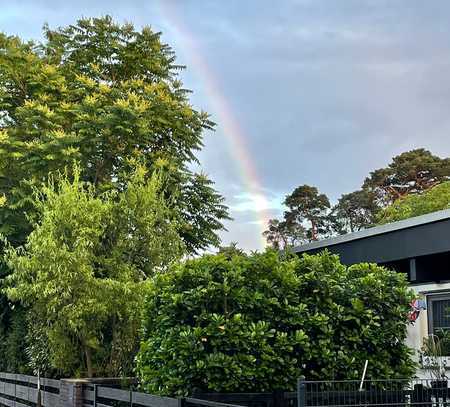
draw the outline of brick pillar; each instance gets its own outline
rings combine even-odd
[[[83,394],[84,388],[87,384],[110,385],[124,385],[128,386],[137,381],[133,378],[94,378],[90,379],[60,379],[60,400],[59,407],[83,407]]]

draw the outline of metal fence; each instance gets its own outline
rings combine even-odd
[[[450,407],[450,391],[447,380],[415,379],[411,380],[368,380],[363,382],[354,380],[334,381],[312,381],[298,380],[298,407],[352,407],[357,406],[378,407],[398,407],[402,406],[429,407]]]
[[[201,393],[197,392],[192,396],[198,399],[234,404],[247,407],[297,407],[297,392],[287,392],[279,390],[281,391],[261,393],[251,393],[247,392],[239,393]]]

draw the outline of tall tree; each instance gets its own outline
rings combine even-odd
[[[375,220],[375,215],[378,209],[374,200],[373,194],[366,190],[359,190],[347,194],[343,194],[339,199],[337,204],[333,207],[330,216],[333,230],[338,234],[350,233],[372,226]]]
[[[131,24],[117,25],[109,16],[99,18],[79,20],[76,24],[54,30],[45,25],[43,32],[43,43],[37,43],[0,33],[0,231],[15,248],[24,244],[38,215],[33,204],[32,192],[34,187],[46,182],[49,173],[66,168],[71,168],[74,161],[80,162],[83,180],[93,184],[98,194],[109,189],[121,191],[127,186],[126,176],[138,163],[146,166],[149,174],[160,169],[166,171],[164,193],[174,208],[172,215],[188,252],[196,252],[210,246],[218,246],[220,242],[218,232],[223,229],[222,223],[228,216],[223,197],[214,190],[212,182],[205,175],[193,172],[191,163],[197,161],[196,154],[201,148],[204,132],[214,127],[207,113],[194,109],[189,100],[189,91],[184,89],[178,75],[183,67],[176,64],[175,55],[172,49],[161,41],[160,34],[147,27],[136,31]],[[1,359],[6,367],[22,364],[23,342],[26,321],[16,303],[13,312],[7,299],[0,295],[2,313],[0,317]],[[10,273],[5,263],[0,261],[0,277]]]
[[[284,215],[286,222],[301,225],[305,222],[309,223],[310,226],[307,230],[307,237],[311,240],[317,240],[319,237],[327,232],[327,213],[330,207],[330,203],[328,197],[324,194],[319,193],[318,189],[315,187],[307,185],[303,185],[296,188],[291,194],[287,196],[284,202],[288,209]]]
[[[222,197],[213,189],[211,181],[203,175],[190,171],[190,164],[197,161],[196,152],[202,148],[203,132],[214,127],[207,113],[194,110],[188,99],[189,90],[184,89],[177,75],[183,67],[176,64],[174,51],[167,45],[161,42],[159,33],[153,32],[148,26],[137,32],[131,24],[118,25],[109,16],[101,18],[81,19],[74,25],[54,30],[44,26],[45,41],[39,44],[0,34],[0,194],[5,200],[5,205],[0,208],[0,229],[14,245],[23,243],[31,229],[23,211],[31,212],[30,197],[33,186],[46,180],[49,172],[71,166],[74,160],[80,163],[84,180],[91,182],[98,190],[121,189],[125,186],[124,175],[138,163],[144,164],[150,171],[159,166],[168,169],[171,188],[167,188],[179,209],[180,232],[189,251],[194,252],[219,243],[218,231],[222,230],[222,222],[228,215]]]
[[[450,179],[450,158],[441,158],[433,154],[429,151],[422,148],[409,151],[393,157],[392,162],[386,167],[371,172],[364,182],[363,189],[370,191],[375,195],[378,204],[383,207],[391,204],[396,200],[410,194],[420,193],[429,189],[438,184]]]
[[[130,373],[129,364],[137,345],[137,332],[140,315],[139,308],[146,278],[162,270],[181,255],[183,246],[173,223],[169,221],[171,209],[166,205],[161,192],[161,180],[155,173],[147,182],[142,168],[136,172],[127,183],[125,191],[118,193],[108,192],[98,195],[92,184],[81,181],[76,171],[74,181],[64,176],[48,184],[35,199],[41,215],[24,248],[9,248],[6,258],[13,272],[7,278],[7,295],[13,301],[19,301],[38,317],[32,331],[47,334],[42,342],[48,344],[49,359],[53,367],[70,376],[78,372],[86,372],[90,378],[95,374],[118,375]],[[80,363],[79,354],[84,354],[85,363]]]
[[[306,229],[300,224],[293,222],[289,222],[285,220],[270,219],[268,225],[268,229],[262,233],[266,239],[268,244],[275,249],[283,250],[289,247],[292,247],[307,240],[306,233]]]

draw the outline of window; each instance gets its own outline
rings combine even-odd
[[[433,334],[439,337],[441,336],[443,332],[448,331],[450,332],[450,294],[443,295],[436,295],[428,297],[428,328],[429,334]]]

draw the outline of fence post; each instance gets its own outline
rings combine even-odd
[[[272,393],[273,407],[284,407],[284,391],[282,390],[276,390]]]
[[[186,406],[186,402],[185,398],[178,398],[178,407],[184,407]]]
[[[83,403],[83,396],[84,386],[90,383],[83,379],[61,379],[60,382],[59,407],[82,407]]]
[[[97,407],[97,395],[98,393],[97,388],[97,384],[94,384],[93,387],[94,392],[93,397],[93,406],[96,407]]]
[[[130,387],[130,407],[133,407],[133,390],[131,386]]]
[[[297,390],[297,407],[306,407],[306,389],[305,378],[306,377],[302,376],[298,379]]]

